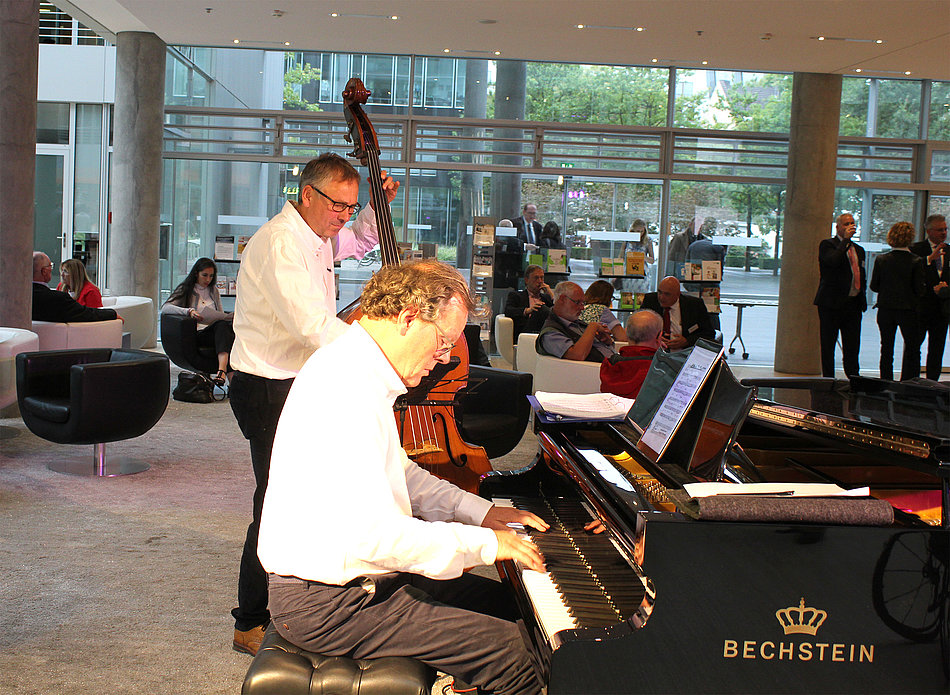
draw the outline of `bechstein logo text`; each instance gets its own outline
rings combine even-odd
[[[821,641],[817,641],[817,633],[828,617],[828,613],[820,609],[806,606],[803,597],[798,605],[781,608],[775,612],[775,617],[785,636],[792,636],[790,640],[739,640],[725,639],[723,645],[723,659],[751,659],[790,661],[818,661],[860,663],[874,663],[874,645]],[[796,636],[805,636],[804,640],[799,641]]]

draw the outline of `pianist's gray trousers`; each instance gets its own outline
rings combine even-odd
[[[456,579],[439,581],[408,573],[391,573],[370,578],[360,577],[342,587],[269,574],[269,609],[277,631],[286,639],[303,649],[329,656],[344,656],[352,658],[412,657],[491,693],[539,695],[545,678],[541,661],[527,643],[512,597],[499,582],[468,573]]]

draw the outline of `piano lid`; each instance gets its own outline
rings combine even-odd
[[[742,384],[758,386],[758,400],[790,406],[856,422],[882,426],[925,437],[946,440],[946,446],[950,447],[950,388],[917,382],[898,382],[862,377],[853,377],[848,381],[825,378],[806,378],[744,379]]]

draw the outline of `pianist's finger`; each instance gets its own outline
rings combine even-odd
[[[545,572],[544,558],[536,546],[528,540],[520,537],[511,531],[500,531],[496,530],[495,533],[498,539],[498,548],[496,560],[514,560],[519,562],[526,568],[541,572]]]
[[[550,526],[542,519],[533,513],[512,507],[494,505],[489,510],[482,522],[482,526],[496,530],[507,530],[509,524],[520,524],[524,526],[529,526],[539,531],[546,531]]]
[[[596,534],[603,533],[606,529],[600,519],[596,519],[589,522],[582,528],[586,531]]]

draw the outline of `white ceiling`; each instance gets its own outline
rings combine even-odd
[[[734,70],[837,73],[854,75],[856,67],[873,76],[900,77],[908,70],[911,78],[950,79],[950,0],[387,0],[62,0],[56,5],[108,36],[123,31],[153,31],[168,44],[234,47],[235,38],[245,47],[275,49],[321,50],[614,64],[704,67]]]

